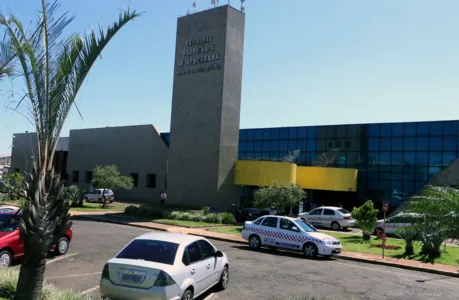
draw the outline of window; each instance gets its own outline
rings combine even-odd
[[[21,215],[15,215],[9,219],[6,224],[1,227],[0,232],[13,232],[14,230],[18,228],[20,220],[21,220]],[[9,215],[8,216],[9,218]]]
[[[427,123],[418,123],[417,130],[417,134],[420,136],[427,136],[429,133],[429,124]]]
[[[288,149],[289,151],[293,151],[297,149],[298,149],[298,147],[297,140],[289,140],[288,143]]]
[[[171,265],[173,265],[179,244],[162,241],[142,239],[135,239],[125,248],[118,254],[116,258],[125,259],[143,260],[153,262]]]
[[[341,144],[338,140],[335,144],[338,149],[341,145]]]
[[[449,122],[444,122],[443,127],[444,136],[445,135],[457,135],[457,122],[455,121],[447,121]]]
[[[430,135],[439,136],[441,136],[443,132],[443,129],[442,122],[433,122],[429,124],[430,129],[429,131]]]
[[[349,214],[349,211],[345,209],[338,209],[338,213],[339,212],[342,214]]]
[[[197,262],[203,259],[197,243],[195,242],[194,242],[187,246],[186,251],[188,253],[189,261],[190,264]]]
[[[247,130],[240,130],[239,133],[239,140],[243,141],[246,140],[247,140]]]
[[[456,151],[457,139],[456,137],[446,137],[444,138],[443,139],[443,150],[446,151]]]
[[[271,139],[271,129],[263,129],[263,140],[266,140]]]
[[[329,148],[333,147],[333,146],[332,142],[328,142],[328,146]]]
[[[213,246],[208,243],[209,242],[202,240],[200,240],[197,242],[201,250],[203,259],[206,259],[212,257],[212,258],[215,257],[215,250]]]
[[[351,142],[350,141],[346,141],[345,144],[345,148],[347,149],[351,148]]]
[[[254,152],[261,152],[262,150],[262,141],[255,141],[254,144]]]
[[[93,175],[92,171],[86,171],[85,174],[85,183],[91,183]]]
[[[312,211],[308,214],[311,215],[321,215],[322,211],[322,209],[317,209]]]
[[[279,150],[279,145],[278,140],[271,140],[270,144],[271,150],[271,151],[276,152],[280,151]]]
[[[396,124],[392,124],[392,136],[403,136],[403,124],[399,123],[394,123]]]
[[[138,186],[138,173],[131,173],[130,175],[133,179],[133,186],[136,187]]]
[[[395,151],[403,151],[403,139],[401,138],[392,138],[392,150]]]
[[[271,139],[279,139],[279,128],[271,128]]]
[[[369,136],[372,137],[379,137],[380,135],[380,124],[370,124],[369,126],[368,124],[368,128]]]
[[[298,128],[298,138],[302,139],[306,139],[307,137],[307,129],[304,127],[300,127],[302,128]]]
[[[256,225],[260,225],[264,218],[260,218],[253,223]]]
[[[156,174],[147,174],[147,187],[150,188],[156,188]]]
[[[324,209],[324,211],[323,215],[333,215],[334,217],[335,213],[333,210],[328,209]]]
[[[262,151],[265,152],[270,152],[271,150],[271,142],[266,140],[264,140],[263,143],[263,147]]]
[[[79,182],[79,171],[77,170],[73,170],[72,175],[72,182],[77,183]]]
[[[416,123],[406,123],[404,127],[404,132],[405,136],[416,136]]]
[[[280,135],[280,139],[288,139],[289,133],[289,132],[288,128],[280,128],[279,135]]]
[[[430,137],[429,140],[429,150],[432,151],[442,151],[442,138],[440,137]]]
[[[417,138],[417,151],[428,151],[429,149],[429,139],[427,138]]]
[[[381,138],[380,141],[380,150],[383,151],[391,151],[391,139],[389,138]]]
[[[262,223],[261,225],[264,226],[270,227],[277,228],[277,224],[278,218],[272,217],[266,217]]]
[[[391,136],[391,124],[381,124],[381,136],[383,137],[387,137]]]
[[[292,231],[295,231],[299,232],[298,227],[292,222],[286,219],[281,218],[280,221],[280,229]],[[298,229],[296,230],[292,229],[294,228]]]
[[[378,151],[379,149],[379,139],[377,138],[370,138],[368,141],[368,150],[371,151]]]
[[[296,127],[292,127],[294,128],[289,128],[289,139],[297,139],[298,135],[298,128]]]
[[[317,137],[317,127],[309,127],[308,130],[308,139],[316,139]]]
[[[415,151],[416,149],[416,139],[411,137],[409,138],[405,138],[404,141],[404,151]]]

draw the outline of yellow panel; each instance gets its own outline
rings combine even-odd
[[[304,189],[322,190],[339,191],[350,191],[354,192],[357,191],[357,182],[358,170],[354,169],[333,168],[315,167],[297,167],[297,172],[296,183]]]
[[[239,160],[236,162],[234,184],[239,185],[264,186],[268,186],[272,185],[273,181],[277,181],[281,183],[296,183],[296,172],[297,168],[296,164],[280,162],[261,161]]]

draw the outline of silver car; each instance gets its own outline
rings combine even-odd
[[[227,256],[222,252],[216,249],[208,240],[201,237],[175,233],[148,233],[138,237],[133,240],[113,258],[108,261],[104,267],[100,282],[100,290],[102,298],[130,300],[139,299],[183,299],[190,300],[198,297],[217,284],[220,290],[227,289],[229,278],[229,266]]]

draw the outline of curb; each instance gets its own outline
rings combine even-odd
[[[395,264],[383,261],[345,256],[341,255],[336,257],[337,259],[360,262],[364,263],[382,265],[397,268],[428,273],[442,275],[446,276],[459,278],[459,272],[451,272],[432,269],[420,267]],[[117,224],[122,225],[142,228],[161,231],[169,232],[169,230],[165,228],[146,226],[139,224],[132,224],[121,221],[102,219],[95,217],[80,215],[77,217],[79,217],[100,222]],[[209,239],[239,244],[246,244],[246,241],[241,241],[229,239],[221,237],[212,236],[204,235],[196,233],[186,233],[191,235],[204,237]]]

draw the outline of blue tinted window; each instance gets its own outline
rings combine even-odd
[[[279,132],[280,134],[280,139],[288,139],[289,133],[289,129],[287,128],[280,128]]]
[[[442,138],[438,137],[430,137],[429,140],[429,148],[430,146],[429,150],[432,151],[442,151]]]
[[[307,151],[316,151],[316,140],[308,140],[307,143]]]
[[[403,177],[404,181],[405,180],[413,181],[415,178],[414,174],[415,176],[415,173],[413,172],[404,172]]]
[[[429,179],[430,179],[436,175],[440,173],[442,168],[440,167],[433,167],[429,168]]]
[[[368,127],[368,133],[370,137],[379,137],[380,135],[380,124],[369,124]]]
[[[384,193],[389,193],[391,188],[390,183],[390,181],[388,180],[380,180],[379,185],[379,190],[383,192]]]
[[[262,140],[263,138],[263,130],[261,129],[256,129],[255,132],[255,140]]]
[[[456,121],[448,121],[443,123],[443,129],[444,135],[457,135],[458,132],[457,129],[458,126]]]
[[[405,123],[404,126],[404,130],[405,136],[416,136],[416,123]]]
[[[449,166],[455,159],[456,161],[456,152],[444,152],[443,155],[443,166]]]
[[[402,176],[403,177],[401,172],[396,172],[392,171],[391,175],[391,179],[393,182],[396,181],[400,181],[402,180]]]
[[[415,191],[421,190],[424,186],[426,184],[423,182],[416,182],[415,185]]]
[[[270,139],[271,137],[271,129],[263,129],[263,139],[266,140]]]
[[[279,161],[279,157],[278,153],[271,153],[271,160],[274,161]]]
[[[340,166],[345,166],[346,162],[346,155],[344,154],[340,154],[336,161],[336,164]]]
[[[307,131],[306,127],[302,127],[298,128],[298,138],[302,139],[306,139],[307,137]]]
[[[262,158],[262,157],[261,153],[254,153],[254,160],[261,160]]]
[[[395,190],[402,191],[403,187],[402,182],[398,180],[393,180],[391,183],[391,192],[393,192]]]
[[[287,140],[280,140],[279,143],[279,152],[281,152],[281,154],[286,154],[288,150],[288,144]]]
[[[288,147],[290,151],[294,151],[294,150],[298,149],[298,147],[297,140],[289,140],[288,143]]]
[[[264,142],[263,140],[263,152],[270,152],[271,150],[271,142],[269,140],[265,140]]]
[[[255,136],[255,131],[252,129],[248,129],[247,132],[247,140],[254,140]]]
[[[392,152],[392,158],[391,156],[392,165],[402,165],[404,161],[403,152]]]
[[[317,137],[317,127],[308,127],[308,139],[316,139]]]
[[[246,145],[246,152],[253,152],[254,146],[254,142],[252,141],[248,141]]]
[[[444,137],[443,140],[443,150],[446,151],[456,151],[457,139],[456,137]]]
[[[380,172],[379,175],[379,179],[382,180],[390,180],[391,178],[391,173],[387,172]]]
[[[279,150],[279,141],[277,140],[271,140],[270,145],[271,143],[271,151],[274,152],[278,152]]]
[[[392,136],[403,136],[403,124],[397,123],[393,124],[392,125]]]
[[[247,130],[240,130],[239,133],[239,139],[242,140],[246,140],[247,138]]]
[[[443,133],[442,122],[433,122],[429,124],[430,130],[429,129],[430,135],[432,135],[441,136]]]
[[[247,142],[240,142],[239,145],[239,152],[243,152],[247,151]]]
[[[372,165],[379,164],[379,152],[369,152],[369,164]]]
[[[297,159],[297,164],[304,165],[306,162],[306,155],[303,151],[302,154],[301,152]]]
[[[441,152],[430,152],[430,156],[429,165],[434,166],[441,166],[442,164],[443,159],[442,154]]]
[[[405,164],[411,165],[415,165],[415,152],[404,152],[404,160]]]
[[[253,152],[247,152],[245,157],[247,161],[248,160],[252,160],[254,156],[253,157]]]
[[[392,150],[395,151],[402,151],[403,149],[403,138],[392,138]]]
[[[375,169],[371,168],[370,170],[369,168],[367,175],[368,173],[368,177],[370,180],[375,179],[375,180],[378,179],[378,169]]]
[[[372,191],[374,191],[378,190],[378,180],[369,180],[368,183],[368,189]]]
[[[424,166],[428,165],[429,158],[428,153],[429,152],[417,152],[416,155],[416,164],[419,165]]]
[[[391,170],[394,174],[394,172],[398,173],[402,173],[403,171],[403,167],[402,165],[398,163],[398,164],[393,163],[391,167]]]
[[[245,153],[243,153],[239,152],[238,156],[238,160],[244,160],[245,158]]]
[[[406,137],[408,138],[404,138],[404,150],[407,151],[416,151],[416,138],[410,137]]]
[[[381,124],[381,136],[383,137],[387,137],[391,136],[391,124]]]
[[[417,134],[421,136],[427,136],[429,133],[429,125],[430,124],[422,122],[424,123],[418,123],[417,128]]]
[[[391,159],[391,153],[389,152],[380,152],[380,161],[383,162],[384,165],[390,165]]]
[[[269,152],[263,152],[262,155],[262,160],[265,161],[269,161],[271,160],[271,156]]]
[[[379,149],[379,138],[369,138],[368,141],[368,147],[369,151],[378,151]]]
[[[254,146],[254,152],[261,152],[262,150],[262,141],[255,141]]]
[[[301,151],[305,151],[307,149],[306,146],[306,141],[305,139],[302,139],[298,140],[298,149],[303,150]]]
[[[315,152],[307,152],[306,155],[306,163],[310,165],[317,157],[317,153]]]
[[[429,142],[428,138],[417,138],[417,151],[428,151],[429,149]]]
[[[293,128],[289,128],[289,139],[297,139],[298,135],[298,128],[296,127],[291,127]]]
[[[417,167],[416,170],[416,181],[420,181],[425,182],[430,178],[428,177],[429,171],[429,167]]]
[[[389,138],[381,138],[380,141],[380,150],[383,151],[390,151],[391,149],[391,139]]]
[[[271,128],[271,139],[278,139],[279,137],[279,128]]]
[[[406,181],[404,181],[403,184],[403,193],[410,195],[412,195],[415,191],[415,186],[414,182]]]

